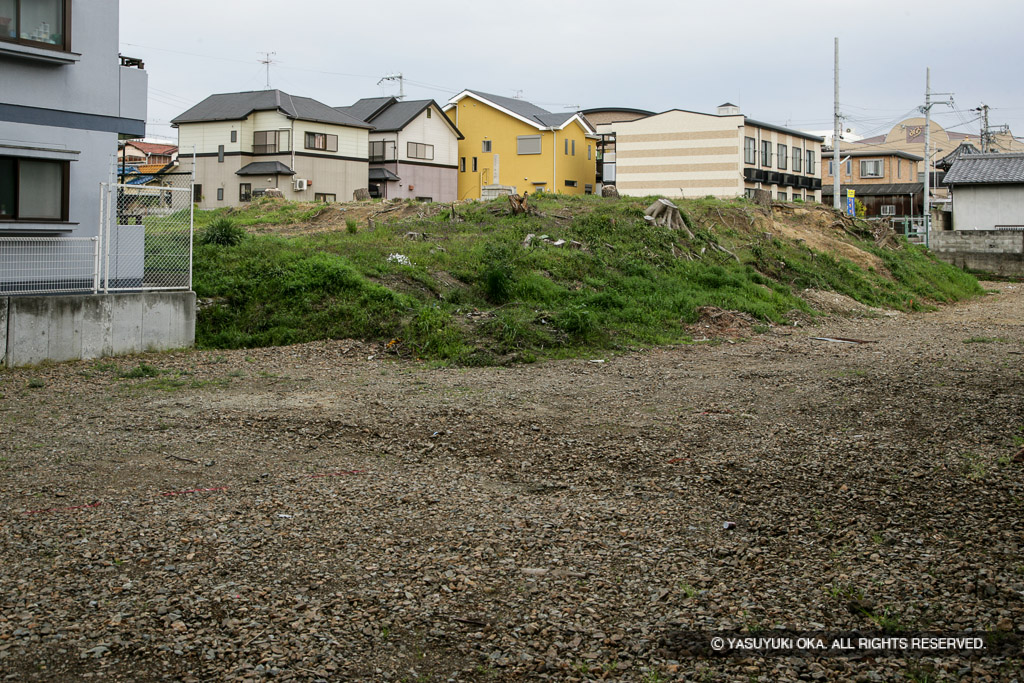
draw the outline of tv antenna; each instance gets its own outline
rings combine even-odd
[[[396,74],[388,74],[381,78],[377,83],[378,86],[385,81],[393,81],[397,80],[399,83],[399,94],[397,97],[398,100],[404,100],[404,79],[403,74],[400,72]]]
[[[274,61],[271,57],[277,54],[273,51],[269,52],[259,52],[264,55],[264,59],[257,60],[262,64],[266,65],[266,89],[269,90],[270,88],[270,66]]]

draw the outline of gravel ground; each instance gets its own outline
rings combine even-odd
[[[627,680],[1022,680],[1021,638],[1024,634],[1024,463],[1013,461],[1024,436],[1024,284],[988,283],[1001,293],[931,313],[829,321],[812,327],[774,328],[747,341],[700,344],[507,368],[445,369],[391,357],[378,346],[346,341],[231,352],[184,352],[0,371],[0,677],[12,680],[329,680],[390,681]],[[712,653],[710,636],[858,632],[900,637],[925,630],[938,633],[993,632],[985,652],[875,650]],[[142,362],[160,369],[158,376],[119,377]],[[817,335],[870,340],[862,345],[813,340]]]

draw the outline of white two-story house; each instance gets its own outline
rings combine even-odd
[[[383,198],[413,198],[425,201],[448,202],[457,199],[458,169],[458,143],[463,136],[434,100],[401,101],[393,97],[364,98],[347,107],[337,107],[338,111],[361,120],[374,127],[369,136],[369,187],[371,196]]]
[[[180,169],[190,172],[195,157],[195,200],[202,209],[241,205],[271,188],[279,189],[286,199],[305,201],[351,201],[356,190],[367,188],[368,168],[368,133],[373,126],[310,98],[293,96],[279,90],[269,90],[212,95],[172,120],[178,131]]]

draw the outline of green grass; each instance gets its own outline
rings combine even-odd
[[[486,202],[458,206],[461,222],[449,222],[447,212],[353,231],[349,229],[295,236],[249,233],[232,244],[196,242],[194,286],[198,296],[215,302],[198,313],[197,344],[209,348],[243,348],[347,337],[394,342],[390,348],[414,356],[453,363],[486,364],[590,354],[606,350],[688,342],[685,324],[697,321],[700,305],[746,312],[760,320],[759,333],[771,323],[785,323],[792,312],[813,313],[796,292],[806,287],[834,290],[870,305],[912,310],[983,293],[974,278],[909,245],[897,251],[876,250],[871,241],[858,245],[880,257],[892,278],[784,239],[763,240],[751,227],[754,208],[749,202],[700,199],[679,202],[696,237],[646,224],[641,217],[653,198],[562,197],[538,194],[533,203],[545,216],[510,216]],[[227,217],[233,226],[300,223],[324,207],[262,199],[248,208],[197,213],[198,234]],[[556,248],[537,239],[527,248],[522,243],[527,233],[583,243],[583,249]],[[407,231],[429,234],[430,239],[413,241],[403,238]],[[715,244],[735,252],[741,262],[714,248]],[[409,260],[390,259],[396,253]]]

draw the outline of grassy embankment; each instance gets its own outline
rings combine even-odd
[[[876,248],[871,240],[849,240],[880,259],[887,273],[813,250],[799,242],[767,235],[754,218],[766,216],[748,201],[688,200],[679,203],[696,237],[646,224],[641,216],[650,199],[539,196],[533,199],[543,216],[508,216],[505,201],[457,206],[458,221],[450,221],[450,210],[390,223],[347,220],[337,230],[284,236],[250,231],[232,246],[203,242],[216,234],[209,227],[226,218],[237,227],[303,223],[323,207],[264,200],[247,209],[198,213],[194,279],[197,296],[214,302],[201,310],[196,327],[199,346],[229,348],[286,344],[329,338],[395,340],[391,348],[421,357],[468,364],[483,364],[591,353],[603,350],[688,341],[684,324],[697,320],[697,306],[711,306],[746,312],[767,323],[783,323],[795,310],[808,315],[811,309],[794,292],[807,287],[837,291],[869,305],[908,310],[983,293],[975,278],[932,258],[925,250],[905,244],[896,250]],[[555,247],[538,240],[524,248],[527,233],[582,243],[583,248]],[[424,233],[426,240],[409,240],[406,232]],[[712,245],[717,244],[735,253],[740,262]]]

